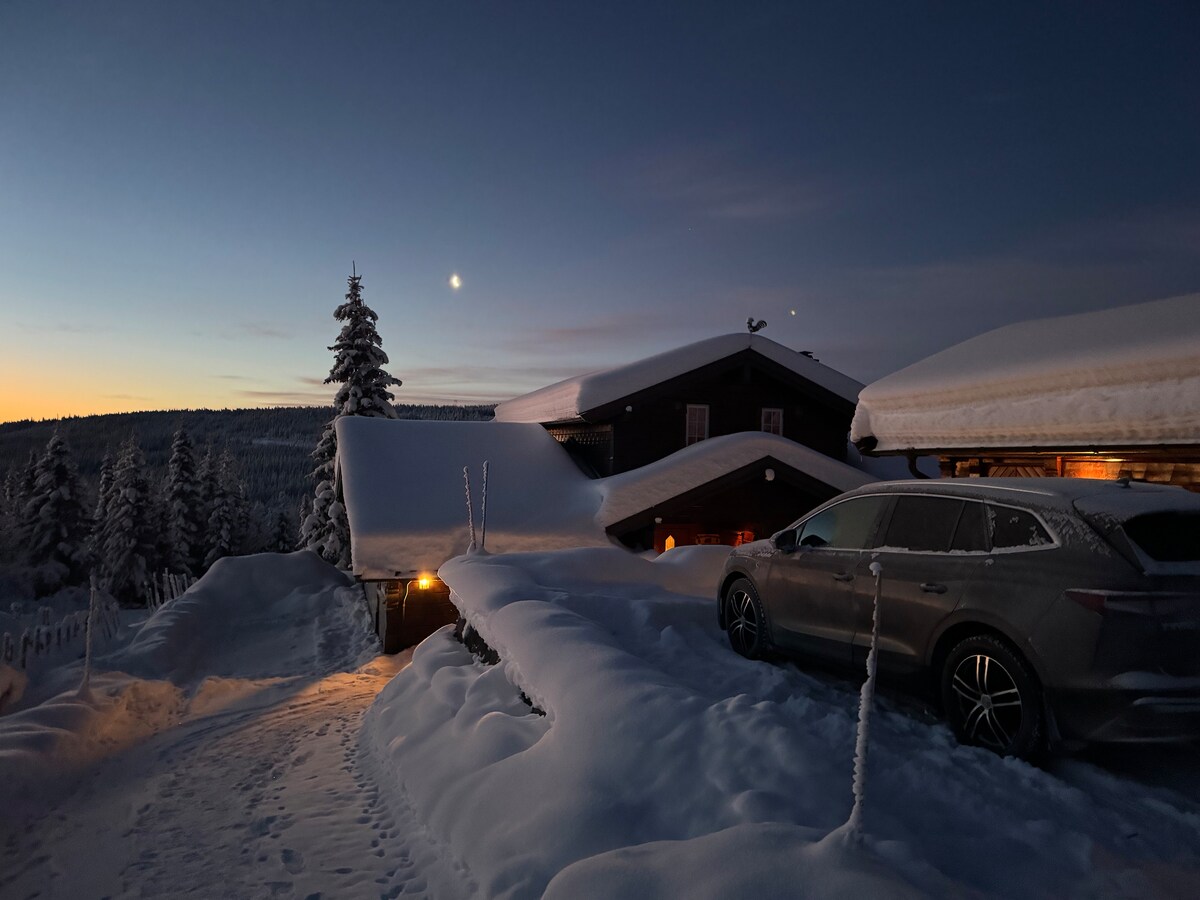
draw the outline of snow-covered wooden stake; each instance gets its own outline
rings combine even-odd
[[[90,684],[90,674],[92,654],[93,634],[94,629],[93,624],[98,612],[98,592],[95,574],[93,572],[90,577],[90,587],[88,615],[85,632],[85,663],[83,675],[78,691],[78,696],[82,699],[91,700]]]
[[[483,475],[481,501],[480,550],[484,549],[486,541],[486,526],[487,500],[489,461],[485,460],[483,464]]]
[[[12,663],[14,656],[14,642],[11,632],[5,632],[3,636],[3,648],[0,657],[5,663]]]
[[[468,550],[473,550],[476,546],[476,535],[473,517],[473,512],[472,495],[470,481],[469,468],[464,466],[463,471],[465,483],[466,501],[467,507],[469,534],[469,543]]]
[[[875,580],[871,645],[866,662],[867,678],[861,689],[854,767],[853,786],[854,804],[846,825],[850,838],[856,841],[861,840],[863,811],[866,787],[869,728],[876,680],[882,574],[882,565],[873,561],[869,568]]]

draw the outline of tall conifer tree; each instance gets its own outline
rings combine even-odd
[[[36,568],[36,584],[41,593],[51,593],[63,585],[83,582],[87,567],[89,555],[87,547],[90,523],[80,492],[78,475],[68,445],[56,431],[52,436],[38,465],[32,494],[26,502],[24,513],[27,529],[29,563]]]
[[[166,484],[167,530],[169,541],[168,567],[176,573],[197,574],[193,568],[207,523],[201,521],[202,506],[199,477],[193,444],[187,432],[182,427],[174,434]]]
[[[100,561],[105,584],[109,592],[121,599],[134,600],[141,595],[155,555],[155,546],[149,489],[144,457],[135,437],[131,436],[123,446],[113,469],[112,483],[101,534],[103,555]]]
[[[349,278],[345,302],[335,309],[334,318],[345,323],[334,345],[328,348],[335,352],[335,360],[325,383],[339,385],[333,404],[334,416],[326,426],[312,456],[316,464],[312,475],[315,485],[312,511],[304,518],[301,527],[302,544],[318,552],[328,561],[342,568],[350,566],[350,545],[348,525],[335,470],[336,446],[335,424],[338,418],[349,415],[397,418],[392,403],[394,396],[388,388],[402,384],[383,368],[389,361],[376,328],[377,314],[362,301],[361,278],[355,272]]]

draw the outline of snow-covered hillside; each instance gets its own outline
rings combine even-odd
[[[1200,770],[1194,750],[1145,749],[1123,757],[1133,775],[1114,775],[1111,755],[1058,761],[1048,771],[960,746],[912,700],[887,698],[873,717],[863,845],[846,842],[859,682],[735,656],[715,626],[711,590],[725,550],[692,546],[649,561],[615,548],[459,557],[442,569],[472,623],[504,657],[499,666],[481,664],[444,628],[410,654],[377,658],[357,587],[309,553],[225,559],[185,595],[157,612],[126,645],[98,659],[90,700],[71,691],[0,719],[0,897],[214,897],[648,898],[977,896],[997,897],[1191,897],[1200,893]],[[77,684],[77,663],[61,676]]]

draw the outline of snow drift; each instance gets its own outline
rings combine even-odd
[[[441,568],[467,618],[503,659],[497,666],[483,666],[443,630],[416,648],[411,666],[386,686],[368,716],[363,733],[383,784],[399,794],[470,876],[481,896],[504,898],[646,898],[772,896],[997,896],[1001,897],[1150,896],[1200,888],[1200,822],[1187,800],[1166,790],[1137,800],[1124,785],[1100,773],[1083,792],[1036,768],[956,744],[947,728],[922,722],[882,700],[874,713],[863,846],[847,845],[840,830],[849,813],[859,685],[814,677],[790,667],[750,662],[733,655],[716,626],[712,592],[723,555],[691,547],[649,561],[612,548],[457,558]]]

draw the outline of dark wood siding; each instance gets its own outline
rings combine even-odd
[[[730,357],[583,414],[589,424],[611,426],[611,468],[601,474],[625,472],[662,458],[685,447],[687,404],[706,404],[709,408],[709,437],[760,429],[763,408],[783,409],[783,436],[841,461],[846,459],[846,439],[855,405],[749,350]],[[550,428],[557,438],[561,425]]]

